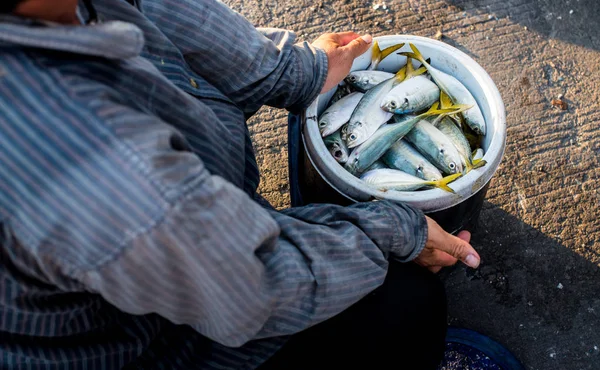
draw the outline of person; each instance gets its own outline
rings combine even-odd
[[[214,0],[20,0],[3,1],[0,6],[0,354],[1,369],[315,369],[344,367],[434,369],[443,355],[446,326],[446,299],[443,286],[434,272],[460,261],[476,269],[480,259],[466,230],[453,237],[414,207],[382,201],[350,205],[316,204],[275,211],[257,192],[259,173],[246,120],[265,104],[298,112],[322,93],[334,88],[348,72],[354,59],[368,50],[372,37],[349,32],[324,34],[312,43],[297,42],[292,31],[256,27],[222,3]]]

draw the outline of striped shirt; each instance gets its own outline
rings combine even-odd
[[[220,2],[208,0],[144,0],[133,6],[123,0],[94,0],[102,21],[94,25],[57,25],[10,16],[0,17],[0,369],[254,369],[272,355],[291,335],[334,316],[382,284],[386,274],[388,257],[408,262],[421,252],[428,232],[423,214],[412,207],[380,201],[344,207],[322,203],[278,211],[258,201],[259,173],[245,119],[264,104],[296,111],[308,105],[321,90],[327,71],[327,55],[307,43],[296,43],[294,33],[276,29],[258,29]]]

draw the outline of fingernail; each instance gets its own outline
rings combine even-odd
[[[472,268],[476,268],[478,267],[480,262],[473,254],[470,254],[466,257],[465,262],[468,266]]]
[[[368,44],[370,44],[372,41],[372,36],[370,35],[364,35],[360,37]]]

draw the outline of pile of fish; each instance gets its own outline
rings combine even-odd
[[[345,169],[368,184],[382,191],[392,190],[409,191],[437,187],[453,193],[448,184],[473,169],[481,167],[486,164],[480,144],[486,132],[486,124],[482,113],[474,98],[467,88],[454,77],[431,66],[414,45],[410,44],[411,52],[398,52],[407,58],[406,64],[395,74],[377,70],[379,64],[385,57],[405,46],[401,43],[381,50],[375,40],[371,63],[367,70],[351,72],[334,94],[328,106],[318,119],[319,128],[325,144],[332,155]],[[413,60],[422,63],[415,69]]]

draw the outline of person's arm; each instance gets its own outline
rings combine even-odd
[[[54,177],[44,188],[76,190],[73,200],[62,205],[60,215],[51,220],[56,230],[48,233],[48,245],[37,258],[44,267],[44,279],[64,290],[81,289],[98,294],[121,310],[133,314],[155,313],[175,323],[189,325],[202,334],[224,345],[237,346],[256,338],[293,334],[337,314],[382,284],[386,275],[388,257],[407,261],[415,258],[424,246],[427,233],[425,218],[421,212],[406,206],[397,206],[387,202],[372,202],[346,207],[331,205],[316,205],[282,211],[267,210],[253,200],[251,196],[222,178],[209,172],[200,158],[176,143],[181,141],[181,135],[171,127],[147,116],[130,113],[128,119],[145,124],[121,124],[129,129],[119,131],[120,138],[101,137],[108,144],[97,147],[101,152],[87,154],[85,162],[74,161],[64,176]]]
[[[374,202],[345,207],[330,205],[315,205],[278,212],[266,210],[244,193],[221,178],[208,173],[198,159],[189,159],[192,170],[199,175],[176,200],[171,201],[171,206],[160,222],[129,241],[124,253],[96,269],[83,272],[77,277],[90,291],[98,293],[121,310],[134,314],[156,313],[178,324],[188,324],[202,334],[226,346],[239,346],[252,339],[293,334],[337,314],[382,284],[387,272],[387,258],[392,257],[407,261],[416,257],[425,245],[427,230],[424,214],[409,207],[392,205],[386,202]],[[170,156],[169,161],[181,161]]]
[[[316,48],[307,42],[297,43],[295,33],[283,30],[271,28],[256,28],[242,16],[231,9],[221,2],[212,0],[143,0],[141,10],[178,48],[192,69],[223,92],[246,112],[253,112],[266,105],[294,110],[308,105],[323,89],[328,73],[328,57],[321,48]],[[358,49],[352,49],[351,59],[368,48],[368,44],[357,40]],[[344,61],[344,66],[349,70],[351,63],[346,57],[332,60],[332,68]],[[342,46],[351,41],[347,40]]]

